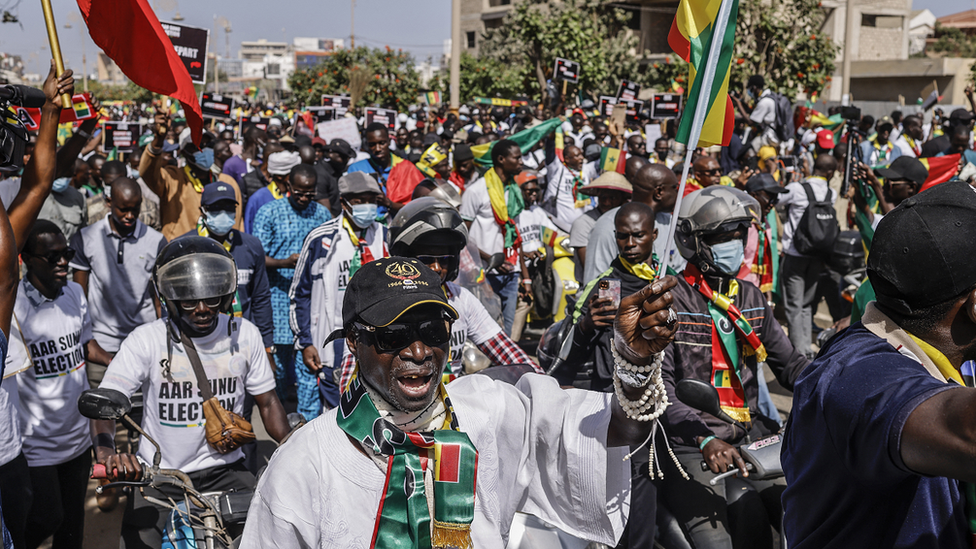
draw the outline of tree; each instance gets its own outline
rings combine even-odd
[[[312,68],[294,71],[289,77],[288,82],[295,95],[293,100],[310,105],[318,105],[322,94],[337,95],[350,94],[350,78],[354,71],[365,71],[368,76],[368,82],[360,100],[353,106],[360,107],[373,105],[400,110],[415,102],[419,91],[419,76],[416,72],[412,56],[402,50],[393,50],[388,46],[384,48],[359,47],[354,49],[338,50],[321,63]]]
[[[481,58],[491,60],[506,68],[513,83],[517,80],[521,93],[539,95],[545,85],[557,56],[581,63],[579,88],[589,92],[615,90],[622,78],[644,83],[646,76],[639,66],[638,37],[626,30],[631,13],[596,0],[567,0],[561,3],[545,3],[521,2],[508,14],[500,27],[486,31],[481,50]]]
[[[822,27],[827,14],[818,0],[792,0],[771,4],[758,0],[742,0],[739,5],[738,18],[730,87],[741,89],[752,74],[764,75],[768,88],[793,99],[800,90],[809,95],[820,93],[830,81],[835,68],[835,63],[838,47],[830,38],[822,34]]]
[[[819,33],[826,15],[816,0],[790,0],[774,7],[760,0],[740,0],[733,57],[731,66],[730,89],[742,89],[750,76],[756,73],[765,77],[767,87],[792,99],[802,90],[808,95],[819,94],[831,80],[838,48],[830,38]],[[652,63],[648,78],[653,86],[662,89],[687,88],[688,64],[672,53],[665,60]]]
[[[935,33],[936,39],[934,43],[926,49],[927,51],[948,56],[969,58],[976,57],[976,37],[970,36],[966,34],[958,28],[942,26],[940,23],[936,22]]]

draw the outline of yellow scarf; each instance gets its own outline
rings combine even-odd
[[[495,168],[490,168],[484,175],[485,183],[493,213],[503,235],[503,243],[506,260],[513,265],[518,265],[518,256],[521,245],[521,236],[513,219],[524,210],[524,201],[520,190],[514,182],[507,184],[503,183]]]
[[[184,172],[187,178],[191,183],[195,191],[199,193],[202,193],[204,189],[204,183],[193,175],[190,166],[186,165],[184,168]]]
[[[654,280],[656,272],[652,267],[643,262],[635,265],[629,262],[621,256],[618,257],[621,263],[628,272],[641,279],[649,282]]]
[[[926,342],[907,332],[912,339],[925,353],[935,364],[941,374],[948,380],[950,379],[957,382],[960,386],[965,387],[966,385],[959,371],[953,367],[945,355],[940,351]]]
[[[276,182],[272,181],[266,188],[270,191],[274,199],[277,200],[285,197],[285,195],[281,193]]]

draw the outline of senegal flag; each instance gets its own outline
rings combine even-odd
[[[514,141],[518,144],[523,154],[536,145],[540,141],[556,128],[560,126],[563,122],[558,118],[553,118],[534,127],[526,129],[513,135],[507,139]],[[483,168],[492,168],[491,151],[496,142],[490,142],[484,144],[472,146],[471,151],[474,157],[475,164]]]
[[[707,101],[707,111],[698,146],[728,145],[733,130],[734,120],[732,101],[728,96],[728,88],[735,30],[737,18],[738,0],[723,0],[733,3],[724,35],[712,36],[722,0],[681,0],[667,40],[674,52],[689,63],[689,87],[688,97],[677,133],[677,141],[692,146],[689,142],[694,114],[700,101]],[[708,64],[714,64],[716,72],[710,91],[702,98],[704,70]],[[722,41],[718,60],[708,58],[713,38]]]
[[[621,174],[625,174],[626,156],[621,150],[607,147],[602,147],[599,165],[600,173],[604,173],[614,171]]]

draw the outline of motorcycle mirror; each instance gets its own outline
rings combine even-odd
[[[730,424],[736,424],[737,422],[725,412],[721,408],[720,398],[716,389],[710,384],[700,380],[694,379],[685,379],[678,382],[676,386],[676,396],[682,403],[714,416]]]
[[[485,269],[488,272],[496,270],[505,260],[504,254],[500,253],[494,253],[490,258],[488,264]]]
[[[87,418],[99,420],[119,420],[131,410],[131,404],[128,398],[120,392],[112,389],[100,388],[83,391],[78,401],[78,408],[81,414]]]

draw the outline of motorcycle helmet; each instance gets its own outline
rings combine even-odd
[[[675,244],[681,256],[697,266],[702,273],[712,273],[728,277],[713,261],[711,248],[702,241],[705,236],[733,231],[741,227],[747,229],[752,222],[760,219],[761,208],[756,200],[743,191],[727,186],[715,185],[694,192],[684,197],[679,214],[675,235]]]
[[[390,224],[391,254],[395,256],[415,257],[421,246],[437,245],[448,246],[454,259],[448,270],[447,281],[453,280],[458,276],[460,251],[467,245],[467,228],[458,211],[445,202],[427,195],[412,201],[401,209]]]
[[[221,301],[218,307],[219,312],[229,312],[237,289],[237,268],[232,256],[223,246],[211,238],[196,236],[189,236],[176,239],[166,245],[160,252],[153,268],[153,282],[157,293],[165,303],[171,319],[175,320],[181,318],[177,302],[188,300],[201,300],[220,297]]]

